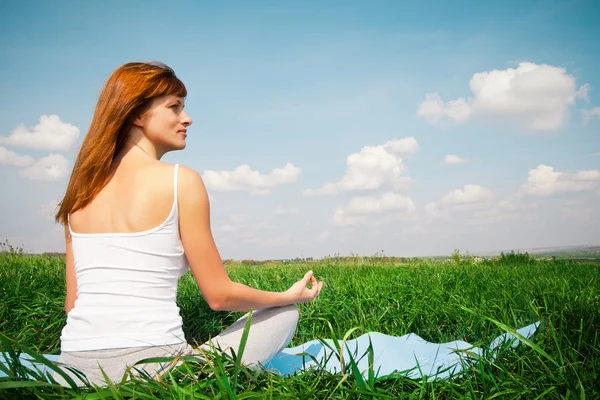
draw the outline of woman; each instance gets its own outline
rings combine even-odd
[[[208,195],[200,175],[191,168],[160,162],[166,152],[185,149],[187,132],[192,120],[184,110],[186,87],[165,64],[133,62],[122,65],[110,76],[100,95],[90,127],[78,154],[66,192],[56,216],[56,221],[65,225],[66,251],[66,324],[62,331],[60,362],[81,370],[92,384],[105,384],[101,369],[114,381],[120,381],[127,367],[144,358],[198,353],[185,340],[176,299],[178,279],[190,268],[200,290],[211,309],[222,311],[253,311],[252,324],[241,362],[254,367],[264,364],[288,345],[294,335],[298,319],[297,303],[310,301],[319,295],[322,286],[309,271],[285,292],[272,292],[257,290],[230,280],[225,270],[211,233]],[[232,349],[237,353],[247,314],[226,330],[202,346],[205,350],[211,345],[223,350]],[[164,365],[140,364],[150,375],[159,376]],[[64,384],[64,380],[56,374],[55,379]]]

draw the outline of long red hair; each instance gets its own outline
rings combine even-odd
[[[56,222],[65,225],[69,214],[85,207],[107,183],[112,162],[121,149],[136,117],[142,114],[153,98],[165,95],[172,95],[180,97],[187,97],[187,91],[185,86],[170,67],[160,62],[131,62],[123,65],[116,69],[107,80],[102,90],[88,131],[75,162],[66,191],[55,217]]]

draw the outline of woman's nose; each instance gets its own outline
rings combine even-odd
[[[187,113],[184,112],[183,115],[182,123],[187,126],[191,125],[193,121],[192,120]]]

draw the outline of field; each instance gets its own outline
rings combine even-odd
[[[600,269],[597,263],[562,260],[536,260],[525,254],[506,254],[490,259],[466,257],[456,253],[447,260],[396,259],[384,257],[329,257],[322,260],[258,266],[246,265],[227,265],[231,278],[259,289],[283,291],[310,269],[326,283],[317,301],[299,305],[301,318],[291,347],[318,338],[342,339],[347,332],[350,339],[372,331],[398,336],[413,332],[432,343],[461,340],[483,347],[508,327],[519,328],[539,320],[541,324],[536,334],[516,348],[502,352],[496,360],[481,360],[463,375],[444,381],[413,380],[399,376],[363,380],[349,369],[342,374],[313,371],[286,378],[273,374],[257,374],[240,366],[231,358],[218,359],[212,364],[185,363],[162,382],[139,379],[109,388],[71,389],[24,379],[22,368],[14,367],[9,378],[0,379],[0,397],[29,398],[178,398],[298,398],[302,399],[395,398],[443,399],[448,398],[532,398],[600,398]],[[38,256],[6,252],[0,255],[0,332],[2,351],[27,347],[38,353],[58,354],[60,331],[64,324],[64,259],[58,256]],[[188,340],[204,341],[236,320],[242,313],[214,312],[205,303],[189,273],[180,280],[178,299]]]

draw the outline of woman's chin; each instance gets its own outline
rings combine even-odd
[[[186,148],[187,144],[185,140],[186,139],[182,140],[181,140],[176,143],[174,150],[182,150]]]

